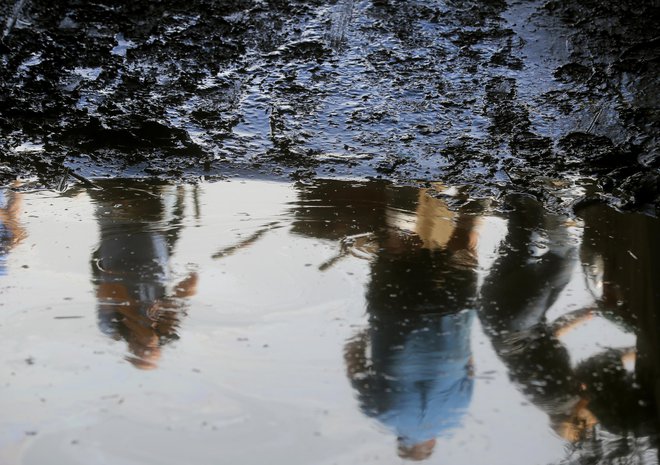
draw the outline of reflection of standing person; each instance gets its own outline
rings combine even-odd
[[[470,248],[473,223],[471,218],[452,215],[439,200],[420,194],[415,222],[416,236],[407,237],[391,229],[380,241],[382,246],[373,264],[367,296],[368,329],[346,347],[348,376],[358,392],[362,410],[368,415],[377,419],[398,435],[400,457],[421,460],[431,455],[437,437],[459,427],[464,413],[471,400],[473,386],[470,335],[476,285],[474,250]],[[365,345],[368,341],[372,347],[368,358]]]
[[[368,328],[346,345],[345,354],[348,377],[357,391],[361,409],[366,415],[375,418],[398,436],[399,456],[419,460],[430,457],[437,437],[460,426],[462,417],[471,400],[473,386],[470,335],[477,276],[474,271],[476,238],[473,217],[451,213],[442,201],[432,198],[423,190],[401,188],[395,190],[378,183],[354,186],[324,181],[322,186],[303,191],[293,231],[316,237],[339,239],[353,238],[352,245],[374,255],[367,295]]]
[[[546,313],[569,282],[576,263],[576,248],[562,217],[547,214],[536,200],[521,195],[508,198],[511,209],[507,217],[507,235],[499,251],[499,257],[490,269],[481,290],[480,319],[498,355],[507,366],[511,379],[518,384],[525,395],[546,411],[555,430],[562,436],[572,441],[581,439],[586,429],[594,426],[594,420],[570,362],[569,354],[559,339],[560,332],[546,321]]]
[[[6,265],[6,258],[12,248],[19,244],[26,236],[25,230],[21,226],[19,220],[21,201],[21,194],[5,189],[0,189],[0,276],[7,274]]]
[[[575,444],[593,436],[594,427],[599,424],[611,432],[627,433],[645,422],[634,380],[629,377],[622,363],[629,356],[630,352],[611,349],[605,350],[573,366],[569,353],[562,341],[563,337],[582,322],[593,317],[593,308],[579,309],[568,313],[551,323],[546,319],[546,313],[569,282],[577,261],[577,246],[562,218],[546,213],[537,201],[523,196],[509,198],[512,209],[508,216],[508,234],[499,252],[499,257],[489,271],[481,291],[480,319],[498,355],[506,365],[510,376],[528,398],[547,413],[552,427],[561,437]],[[583,256],[586,250],[600,249],[599,242],[587,226],[582,242]],[[621,237],[610,227],[605,227],[599,233],[613,240],[611,246],[622,247]],[[626,451],[611,451],[613,457]],[[631,270],[618,269],[627,275]],[[598,454],[610,453],[599,449]]]
[[[108,185],[102,190],[90,191],[97,207],[97,219],[100,229],[100,241],[92,262],[98,302],[99,326],[105,334],[126,340],[133,355],[129,359],[136,367],[146,369],[156,367],[156,362],[160,357],[160,348],[164,343],[177,337],[176,332],[180,317],[184,309],[184,298],[195,294],[197,275],[193,273],[171,288],[170,257],[181,227],[183,200],[179,192],[168,191],[168,186],[145,186],[139,183],[127,185],[125,181],[121,186]]]
[[[658,219],[640,214],[619,213],[603,205],[593,205],[577,212],[585,221],[585,230],[581,250],[581,256],[589,286],[597,299],[603,315],[610,317],[619,325],[623,324],[636,334],[636,346],[624,354],[634,365],[634,373],[632,377],[623,369],[597,373],[589,387],[594,391],[606,382],[619,388],[608,393],[599,388],[594,394],[593,410],[612,429],[640,431],[640,425],[651,422],[649,418],[654,412],[648,405],[655,404],[654,428],[658,428],[660,417],[660,321],[658,313],[660,302],[660,243],[660,223]]]

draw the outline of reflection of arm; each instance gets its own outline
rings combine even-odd
[[[198,276],[196,272],[191,272],[190,274],[174,287],[174,293],[173,297],[178,298],[183,298],[190,297],[196,294],[198,280]]]
[[[471,268],[477,267],[477,248],[479,235],[476,229],[480,221],[476,216],[462,214],[458,216],[455,229],[447,244],[447,248],[452,255],[455,263]]]
[[[212,255],[212,258],[216,259],[225,257],[231,255],[241,249],[247,248],[259,240],[264,234],[273,229],[283,227],[276,222],[274,222],[266,225],[258,230],[247,238],[234,245],[224,248]]]
[[[368,364],[366,352],[367,346],[367,337],[366,332],[363,331],[346,344],[344,351],[344,358],[347,372],[347,376],[352,382],[357,380],[361,376],[365,375],[368,368]]]
[[[347,343],[344,349],[344,357],[346,365],[347,376],[352,386],[355,390],[360,408],[364,414],[370,417],[376,417],[387,410],[391,391],[383,383],[383,377],[375,374],[370,364],[367,353],[369,338],[367,331],[363,331]]]
[[[579,326],[589,320],[593,318],[594,309],[590,307],[580,309],[563,315],[552,323],[553,333],[556,338],[560,338],[566,335]]]

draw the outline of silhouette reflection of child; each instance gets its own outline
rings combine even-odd
[[[191,273],[176,285],[171,286],[170,257],[178,236],[183,206],[182,197],[167,186],[143,187],[138,184],[120,189],[108,187],[100,191],[91,191],[97,207],[97,218],[100,230],[100,243],[93,256],[92,265],[97,294],[99,326],[104,333],[117,339],[122,338],[126,340],[132,355],[127,359],[136,367],[142,369],[154,369],[161,355],[161,346],[169,341],[177,338],[176,330],[185,307],[185,298],[195,294],[197,279],[196,273]]]
[[[424,189],[391,189],[383,184],[350,185],[323,181],[312,189],[302,189],[301,206],[295,213],[300,222],[294,224],[293,232],[316,237],[344,240],[349,236],[356,238],[351,244],[372,257],[370,282],[366,294],[369,323],[367,328],[347,343],[344,353],[348,377],[357,392],[361,410],[394,432],[398,438],[398,453],[402,457],[421,461],[432,454],[437,437],[459,427],[463,416],[471,400],[473,387],[470,334],[476,299],[476,221],[475,217],[451,212],[442,200],[433,197]]]

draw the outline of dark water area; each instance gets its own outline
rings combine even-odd
[[[528,192],[560,211],[567,203],[562,190],[591,178],[597,188],[592,195],[630,209],[657,208],[660,197],[658,33],[660,6],[656,0],[445,1],[419,0],[206,0],[96,1],[4,0],[0,2],[0,179],[7,183],[17,176],[37,176],[44,186],[55,187],[66,167],[84,176],[149,176],[162,179],[216,177],[248,172],[295,180],[322,177],[380,178],[405,183],[422,180],[469,186],[474,196],[491,197],[513,192]]]
[[[22,464],[400,463],[404,460],[422,460],[432,464],[657,464],[660,374],[657,322],[660,224],[656,218],[635,213],[622,213],[601,204],[586,205],[570,217],[548,212],[532,195],[511,194],[496,202],[466,200],[466,189],[435,183],[423,189],[385,183],[331,180],[289,183],[254,180],[193,184],[117,180],[98,182],[97,188],[71,187],[63,192],[0,190],[0,206],[0,464]]]

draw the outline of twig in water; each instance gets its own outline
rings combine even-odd
[[[7,18],[5,28],[3,31],[1,39],[5,39],[9,35],[13,29],[20,15],[22,10],[27,2],[27,0],[17,0],[10,15]]]
[[[603,109],[603,107],[600,107],[596,113],[589,126],[586,131],[587,133],[591,133],[597,121],[602,113]]]
[[[57,191],[61,193],[65,192],[65,191],[67,187],[67,183],[69,175],[69,168],[65,168],[63,175],[56,189]]]
[[[68,174],[76,179],[89,187],[90,187],[101,190],[102,189],[99,185],[88,179],[74,172],[69,170]]]

